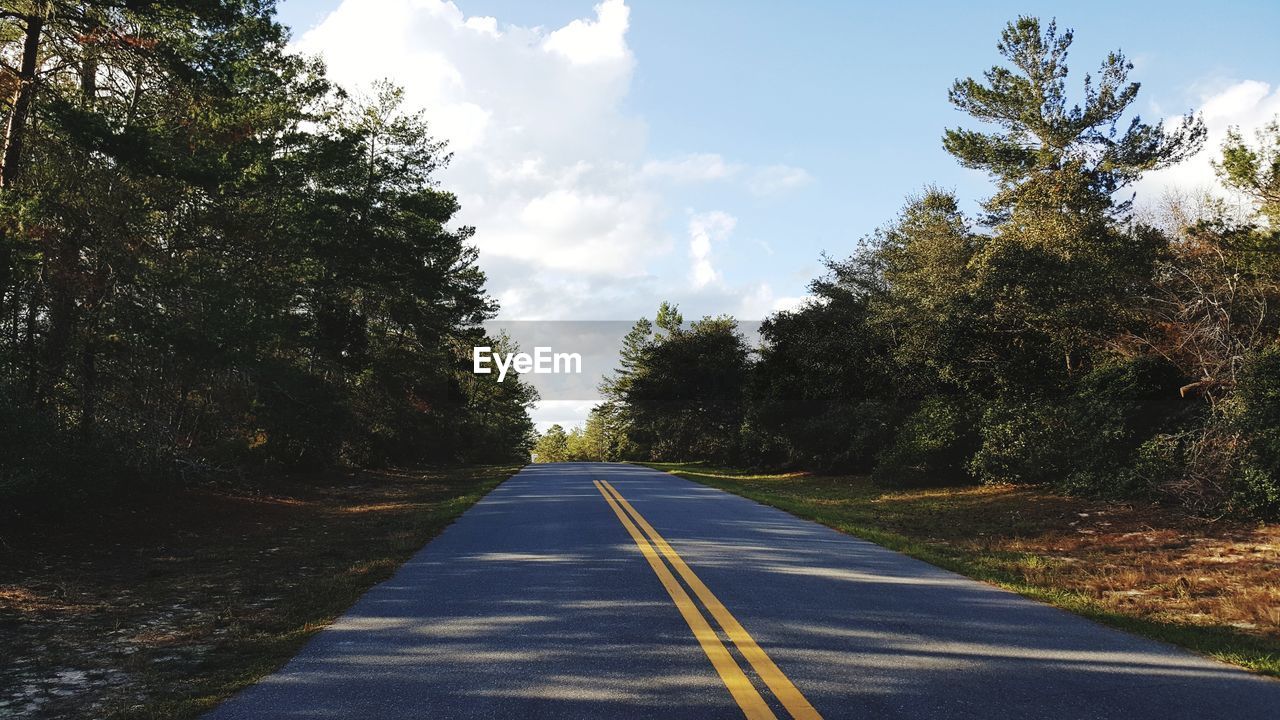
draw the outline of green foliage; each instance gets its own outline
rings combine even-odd
[[[666,335],[658,337],[645,353],[643,370],[634,377],[626,395],[635,434],[655,459],[697,457],[716,459],[733,457],[739,449],[739,435],[742,427],[748,367],[747,349],[733,319],[722,316],[702,318],[686,329],[671,322],[665,323]]]
[[[534,459],[537,463],[545,463],[566,462],[570,459],[568,437],[561,425],[555,424],[539,436],[532,450]]]
[[[21,39],[34,36],[40,61],[28,116],[0,106],[14,129],[5,139],[6,162],[0,209],[0,397],[24,421],[45,423],[50,453],[74,457],[92,447],[125,477],[166,477],[181,468],[261,463],[298,468],[347,463],[504,460],[527,456],[532,428],[526,410],[537,396],[519,379],[474,378],[467,368],[468,347],[483,340],[477,325],[496,311],[476,262],[471,228],[453,225],[459,202],[434,179],[450,158],[420,113],[405,111],[401,90],[380,82],[367,97],[350,95],[326,82],[320,65],[286,52],[287,37],[268,2],[68,3],[55,0],[0,17],[5,54],[27,58]],[[0,475],[9,478],[45,473],[34,454],[0,456]],[[74,485],[73,473],[48,471]]]
[[[1054,404],[1042,398],[1019,398],[1006,396],[990,401],[983,410],[979,423],[979,447],[968,462],[968,469],[975,479],[987,483],[1049,483],[1059,478],[1062,471],[1061,442],[1067,428],[1059,410]]]
[[[1250,511],[1273,517],[1280,516],[1280,347],[1272,346],[1251,360],[1242,376],[1238,398],[1239,408],[1236,424],[1245,439],[1247,449],[1236,478],[1234,500]]]
[[[1060,34],[1052,21],[1043,30],[1038,19],[1023,16],[1007,26],[997,47],[1009,64],[987,70],[985,83],[971,78],[955,82],[950,94],[951,102],[980,122],[997,125],[997,132],[948,129],[943,146],[966,167],[988,171],[997,183],[997,192],[985,204],[993,234],[983,243],[972,263],[986,331],[1015,353],[1009,357],[1010,372],[1048,373],[1056,363],[1068,371],[1087,356],[1103,337],[1124,327],[1128,294],[1148,277],[1163,238],[1140,227],[1117,226],[1130,204],[1113,202],[1113,196],[1145,172],[1169,165],[1197,151],[1206,132],[1200,121],[1190,119],[1172,132],[1133,116],[1122,133],[1117,128],[1135,99],[1140,85],[1127,81],[1132,65],[1117,51],[1107,56],[1096,76],[1085,76],[1083,105],[1070,105],[1066,88],[1068,50],[1074,37],[1070,31]]]
[[[130,469],[125,458],[116,453],[104,442],[89,443],[61,426],[56,418],[37,409],[0,402],[0,460],[0,498],[4,498],[6,511],[36,506],[55,511],[71,507],[85,500],[103,497],[118,489],[120,480]]]
[[[637,450],[629,438],[630,428],[624,408],[619,403],[606,401],[592,408],[581,433],[570,438],[571,455],[582,460],[613,462],[623,461],[637,456]]]
[[[1152,463],[1160,465],[1159,443],[1143,449],[1144,444],[1166,432],[1173,431],[1193,420],[1200,407],[1181,398],[1178,389],[1185,377],[1163,358],[1144,356],[1129,360],[1118,360],[1094,369],[1080,378],[1065,409],[1069,428],[1057,444],[1062,450],[1062,476],[1055,482],[1064,489],[1091,494],[1130,495],[1153,489],[1151,482],[1157,477],[1150,469]]]
[[[1252,145],[1231,134],[1218,170],[1227,184],[1252,196],[1258,214],[1244,223],[1229,220],[1220,206],[1192,222],[1179,220],[1154,227],[1133,220],[1130,203],[1116,197],[1144,173],[1179,161],[1199,149],[1206,131],[1196,118],[1172,127],[1131,116],[1140,86],[1128,79],[1132,65],[1119,52],[1108,54],[1095,75],[1085,77],[1080,103],[1069,99],[1067,58],[1073,35],[1025,16],[1007,25],[997,46],[1006,63],[951,87],[950,100],[983,127],[947,130],[943,146],[965,166],[987,172],[996,184],[978,222],[966,217],[953,194],[931,187],[910,199],[894,221],[864,240],[850,258],[826,261],[827,274],[811,283],[811,302],[763,322],[758,359],[729,339],[723,327],[685,330],[677,308],[664,303],[655,325],[642,320],[625,342],[623,369],[603,386],[638,459],[703,460],[871,473],[880,481],[901,484],[942,482],[1035,483],[1092,495],[1170,497],[1202,513],[1236,508],[1274,515],[1280,495],[1280,363],[1272,346],[1280,330],[1280,254],[1275,234],[1275,182],[1280,126],[1269,126]],[[748,368],[744,395],[738,395],[740,368]],[[568,440],[589,449],[588,432]]]
[[[981,482],[1046,483],[1068,491],[1098,495],[1132,495],[1153,489],[1157,476],[1149,469],[1163,457],[1159,442],[1144,449],[1144,444],[1166,432],[1176,431],[1201,408],[1182,399],[1177,392],[1184,378],[1170,363],[1158,357],[1140,357],[1130,360],[1115,360],[1073,377],[1066,395],[1059,397],[1000,397],[986,405],[979,426],[981,445],[970,462],[970,469]],[[1150,467],[1145,471],[1134,470],[1145,461]]]
[[[1219,175],[1229,187],[1246,194],[1255,200],[1262,215],[1268,219],[1272,230],[1280,233],[1280,120],[1275,120],[1257,132],[1256,145],[1250,146],[1236,128],[1229,131],[1222,153],[1222,160],[1214,166]]]
[[[655,320],[653,324],[659,329],[669,333],[674,333],[678,332],[682,329],[684,322],[683,315],[680,313],[677,305],[665,301],[660,304]]]
[[[260,369],[259,384],[255,383],[257,394],[249,408],[251,419],[249,446],[252,453],[262,458],[288,467],[317,468],[331,464],[338,459],[342,438],[348,433],[353,420],[348,405],[335,388],[313,374],[288,364],[274,364]]]
[[[914,398],[947,387],[986,386],[994,380],[984,369],[1003,363],[1009,352],[1008,343],[988,333],[974,263],[984,239],[973,233],[954,196],[932,187],[921,196],[910,200],[892,225],[878,233],[865,251],[863,275],[874,273],[879,281],[862,284],[876,289],[869,293],[867,324],[883,341],[893,363],[900,391]],[[850,262],[835,266],[836,276],[849,276]]]
[[[815,290],[821,301],[767,318],[760,329],[764,342],[758,362],[753,369],[749,391],[749,424],[756,436],[750,446],[756,450],[756,462],[793,465],[822,469],[867,470],[888,437],[896,410],[883,404],[883,391],[889,379],[878,356],[881,351],[876,335],[866,332],[867,297],[834,276]]]
[[[881,454],[872,476],[878,481],[899,485],[950,484],[967,480],[965,462],[974,453],[975,441],[972,415],[954,399],[934,395],[926,399],[917,410],[907,417],[899,426],[891,444]]]
[[[579,455],[594,459],[707,457],[719,459],[737,457],[741,446],[749,368],[748,349],[732,317],[706,317],[686,327],[676,306],[663,302],[654,323],[641,319],[623,341],[621,369],[601,385],[608,401],[595,409],[575,448]]]
[[[1000,131],[991,133],[962,129],[947,130],[943,146],[966,167],[987,171],[997,180],[998,192],[986,204],[997,225],[1024,214],[1061,213],[1062,203],[1095,215],[1112,211],[1111,195],[1136,180],[1143,172],[1170,165],[1196,152],[1206,132],[1200,121],[1190,118],[1172,132],[1132,117],[1122,133],[1117,129],[1141,87],[1127,78],[1133,66],[1119,51],[1108,54],[1095,75],[1086,75],[1083,85],[1084,105],[1071,105],[1066,87],[1067,62],[1073,31],[1059,33],[1053,20],[1043,27],[1039,19],[1025,16],[1007,24],[996,47],[1009,65],[993,67],[984,74],[985,83],[971,78],[956,81],[949,92],[951,103],[977,120],[996,125]]]

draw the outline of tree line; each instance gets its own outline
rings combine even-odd
[[[401,90],[382,82],[363,94],[347,92],[327,80],[320,62],[286,52],[287,32],[274,19],[274,0],[14,0],[0,8],[0,115],[5,123],[0,195],[0,497],[43,499],[77,497],[135,482],[255,466],[311,468],[339,463],[507,461],[527,457],[532,427],[526,410],[536,397],[528,384],[470,374],[467,355],[474,344],[502,345],[479,328],[498,308],[486,292],[469,228],[452,225],[459,202],[434,179],[451,158],[444,145],[432,139],[423,115],[405,109]]]
[[[1005,63],[950,87],[949,100],[977,123],[945,131],[942,145],[961,165],[987,173],[995,187],[976,215],[964,212],[953,192],[929,186],[845,259],[825,258],[826,273],[810,284],[810,300],[798,310],[774,314],[762,324],[760,347],[750,348],[731,317],[709,317],[686,325],[677,308],[664,303],[654,320],[641,319],[625,339],[620,369],[602,384],[604,399],[581,430],[551,429],[534,448],[538,460],[585,459],[703,460],[719,463],[868,473],[886,483],[1006,482],[1044,484],[1082,494],[1171,498],[1197,511],[1280,515],[1280,224],[1280,125],[1273,123],[1254,138],[1231,132],[1214,165],[1222,184],[1248,201],[1244,210],[1208,196],[1172,195],[1156,206],[1136,210],[1131,185],[1145,173],[1182,161],[1203,147],[1206,129],[1194,116],[1179,123],[1145,123],[1130,112],[1140,86],[1128,79],[1132,66],[1119,51],[1107,56],[1073,103],[1067,82],[1071,32],[1027,16],[1007,24],[997,47]]]

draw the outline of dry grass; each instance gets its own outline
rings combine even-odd
[[[1009,486],[954,487],[906,490],[881,487],[862,477],[830,477],[789,474],[770,476],[696,465],[653,464],[657,468],[762,501],[975,577],[982,578],[1108,623],[1184,645],[1265,673],[1280,675],[1280,526],[1243,521],[1209,520],[1151,504],[1096,501],[1063,496],[1032,488]]]
[[[283,663],[311,633],[327,624],[367,588],[389,576],[408,556],[516,468],[344,473],[301,481],[273,480],[234,490],[196,489],[58,522],[4,527],[0,539],[0,716],[20,718],[190,718]]]

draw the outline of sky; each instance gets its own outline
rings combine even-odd
[[[678,302],[687,318],[724,312],[751,321],[802,302],[809,281],[822,272],[821,255],[848,256],[866,234],[892,220],[909,196],[931,184],[955,191],[969,208],[991,191],[986,176],[960,167],[940,146],[945,128],[974,124],[947,103],[947,90],[956,78],[978,75],[1000,59],[994,47],[1004,23],[1023,13],[1052,19],[1076,32],[1071,58],[1075,89],[1112,49],[1126,53],[1143,88],[1134,110],[1149,122],[1198,111],[1210,129],[1209,151],[1232,125],[1249,132],[1280,114],[1280,2],[1096,2],[861,3],[841,1],[792,3],[730,0],[282,0],[278,18],[291,28],[295,50],[324,57],[333,80],[355,92],[382,77],[404,86],[409,103],[425,109],[434,134],[448,141],[455,159],[439,180],[461,200],[460,222],[477,227],[476,243],[503,320],[630,320],[653,313],[661,299]],[[1215,185],[1208,150],[1185,165],[1154,174],[1137,185],[1138,204],[1157,201],[1171,186],[1193,191]],[[589,403],[544,403],[534,415],[539,424],[580,421]]]

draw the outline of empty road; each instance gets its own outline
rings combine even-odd
[[[472,508],[386,582],[371,590],[335,624],[317,634],[287,666],[209,713],[212,720],[259,718],[611,718],[980,718],[1145,719],[1280,718],[1280,683],[1155,642],[1122,633],[741,498],[648,469],[628,465],[573,463],[528,466]]]

